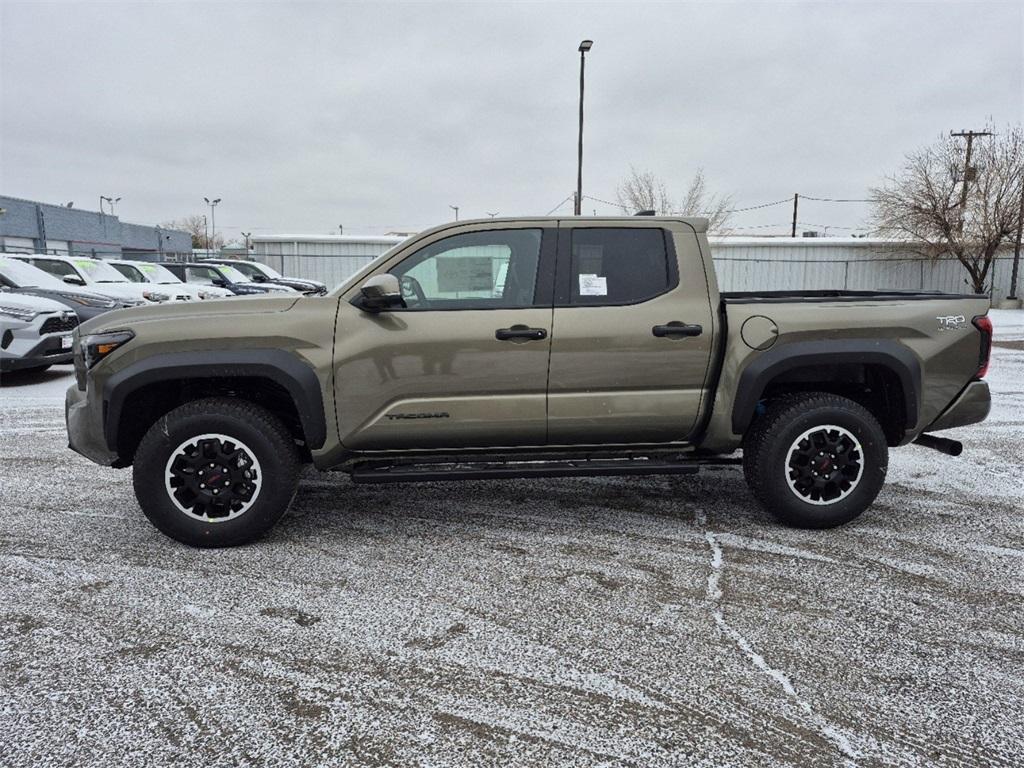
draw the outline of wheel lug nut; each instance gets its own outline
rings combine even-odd
[[[218,489],[213,489],[213,494],[216,495],[220,492],[219,491]]]
[[[198,473],[199,476],[203,476],[204,474],[204,470],[199,470]]]
[[[200,483],[199,487],[201,488],[201,489],[206,487],[205,483]]]

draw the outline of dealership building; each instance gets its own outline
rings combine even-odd
[[[116,216],[106,213],[9,197],[0,196],[0,252],[26,252],[96,256],[104,258],[138,258],[149,259],[189,254],[191,250],[191,235],[187,232],[154,226],[125,223]]]

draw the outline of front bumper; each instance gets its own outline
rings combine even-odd
[[[8,372],[57,364],[64,364],[72,361],[72,350],[62,347],[62,337],[70,338],[70,333],[61,335],[51,335],[40,337],[36,333],[35,339],[25,337],[16,333],[13,336],[12,343],[0,351],[0,372]]]
[[[114,466],[118,459],[117,454],[109,449],[105,441],[103,425],[104,407],[103,402],[92,402],[93,399],[99,400],[98,396],[89,396],[97,389],[91,386],[87,392],[80,391],[75,384],[66,391],[65,412],[69,448],[98,464],[106,466]]]
[[[991,407],[991,397],[988,382],[977,380],[971,382],[960,394],[924,432],[932,432],[964,426],[983,421],[989,414]]]

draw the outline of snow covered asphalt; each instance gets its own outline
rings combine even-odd
[[[127,471],[99,468],[66,449],[62,405],[71,377],[67,367],[20,380],[4,376],[0,400],[0,766],[513,766],[1018,766],[1024,763],[1024,312],[993,311],[997,334],[990,379],[996,405],[987,423],[949,433],[967,446],[958,459],[916,446],[892,451],[888,483],[871,511],[843,529],[817,532],[782,529],[755,505],[738,470],[708,470],[697,476],[356,487],[343,475],[306,474],[290,514],[260,544],[221,552],[190,550],[158,534],[138,510]]]

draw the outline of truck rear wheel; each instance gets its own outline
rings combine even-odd
[[[135,453],[133,480],[136,497],[147,518],[163,533],[185,544],[198,547],[222,547],[243,544],[260,538],[284,515],[296,491],[300,460],[294,441],[282,422],[269,411],[252,403],[229,398],[207,398],[184,404],[162,417],[148,430]]]
[[[861,405],[847,398],[827,393],[809,392],[783,396],[770,402],[765,413],[757,418],[746,436],[743,447],[744,474],[751,490],[763,506],[779,520],[789,525],[805,528],[831,528],[853,520],[872,504],[884,483],[887,468],[888,448],[884,433],[876,418]]]

